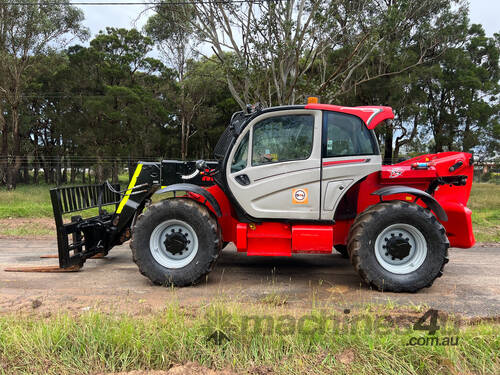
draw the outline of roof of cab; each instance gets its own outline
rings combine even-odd
[[[345,113],[354,115],[362,119],[368,128],[369,129],[373,129],[377,126],[382,122],[388,119],[394,119],[394,114],[391,107],[385,106],[360,106],[352,107],[342,106],[327,104],[312,104],[307,104],[304,108],[308,109],[325,110]]]

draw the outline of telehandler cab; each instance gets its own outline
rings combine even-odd
[[[423,155],[394,165],[383,165],[373,128],[394,116],[391,108],[379,106],[346,107],[314,103],[305,105],[275,107],[235,113],[214,150],[216,161],[185,162],[181,161],[139,162],[127,189],[121,191],[111,184],[55,188],[51,192],[57,231],[60,268],[80,268],[89,257],[108,253],[110,249],[130,239],[133,258],[142,274],[156,284],[186,286],[199,282],[212,270],[223,247],[232,241],[238,250],[250,256],[290,256],[294,253],[331,254],[333,247],[350,260],[363,281],[379,290],[402,292],[414,292],[429,286],[442,274],[450,246],[468,248],[474,245],[470,210],[466,207],[473,178],[473,155],[461,152],[447,152]],[[62,215],[99,206],[99,216],[87,219],[75,215],[69,223],[63,223]],[[101,206],[116,204],[115,213],[106,213]],[[165,199],[152,203],[153,194],[164,194]]]

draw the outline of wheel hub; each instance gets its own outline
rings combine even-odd
[[[152,232],[150,238],[150,250],[153,257],[158,263],[164,267],[172,269],[180,268],[184,267],[192,261],[198,252],[198,237],[194,229],[185,221],[174,219],[169,219],[159,224]]]
[[[412,247],[409,242],[409,238],[404,238],[401,236],[392,236],[389,238],[385,238],[386,243],[385,248],[387,252],[393,259],[397,259],[401,260],[407,257],[410,253]]]
[[[187,246],[188,242],[187,238],[187,233],[182,233],[180,228],[178,232],[174,231],[166,235],[164,243],[166,251],[167,251],[174,255],[181,254],[185,250],[187,250]]]
[[[397,274],[408,274],[418,269],[423,263],[427,255],[427,243],[425,238],[421,231],[414,226],[404,223],[395,223],[385,228],[377,237],[374,244],[375,255],[378,262],[385,270]]]

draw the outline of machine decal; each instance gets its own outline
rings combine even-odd
[[[293,189],[292,192],[292,200],[293,204],[307,204],[308,202],[308,189],[300,188],[298,189]]]
[[[402,175],[403,171],[403,169],[399,168],[393,168],[390,173],[389,178],[396,178]]]
[[[357,163],[364,163],[369,161],[371,159],[366,159],[353,159],[345,160],[327,161],[322,163],[323,167],[340,164]]]
[[[138,164],[136,169],[129,184],[128,188],[125,195],[122,199],[116,211],[117,215],[121,213],[128,200],[135,185],[138,177],[141,172],[143,166],[142,164]]]

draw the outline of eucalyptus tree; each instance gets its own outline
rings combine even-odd
[[[194,5],[189,4],[179,5],[176,0],[162,1],[156,8],[157,13],[149,18],[144,28],[145,32],[154,40],[167,66],[175,72],[177,84],[175,95],[171,96],[175,105],[176,117],[179,123],[181,148],[180,153],[182,159],[186,159],[188,152],[190,138],[193,134],[193,120],[201,114],[201,109],[206,98],[203,94],[204,90],[196,92],[189,89],[193,87],[193,79],[187,79],[188,64],[197,57],[197,42],[192,25],[195,16]]]
[[[21,145],[22,139],[20,131],[19,114],[24,88],[28,79],[25,73],[32,63],[33,56],[44,53],[49,49],[64,42],[68,34],[83,38],[87,37],[87,30],[82,26],[83,16],[82,11],[72,6],[68,0],[63,0],[56,2],[47,2],[35,0],[23,0],[23,2],[14,2],[7,0],[0,0],[0,101],[2,105],[0,112],[0,125],[2,125],[2,153],[4,180],[9,189],[15,188],[18,172],[21,166]],[[8,112],[8,119],[4,117]]]
[[[105,32],[101,32],[91,41],[89,47],[74,46],[68,51],[69,61],[68,70],[63,77],[74,98],[71,103],[73,110],[66,112],[72,121],[67,121],[69,128],[67,133],[79,146],[80,154],[93,155],[97,160],[97,180],[103,181],[111,171],[113,180],[117,180],[117,166],[107,164],[110,158],[160,155],[161,148],[162,130],[167,121],[169,114],[166,98],[170,91],[168,86],[171,81],[168,70],[157,60],[148,56],[153,44],[152,40],[135,29],[125,29],[107,28]]]
[[[498,34],[491,38],[486,36],[483,29],[480,25],[472,25],[468,30],[467,36],[462,46],[448,49],[433,67],[432,74],[427,75],[423,82],[422,89],[427,97],[423,107],[426,114],[426,126],[433,136],[435,142],[433,148],[435,152],[459,149],[466,151],[474,150],[481,143],[484,149],[495,143],[493,139],[494,129],[498,126],[500,107],[500,88],[499,84],[500,76],[500,47]]]
[[[156,9],[159,16],[168,20],[168,12],[174,11],[182,14],[183,22],[177,25],[186,30],[186,34],[194,32],[200,45],[210,47],[212,52],[205,57],[215,53],[217,61],[223,69],[228,87],[242,109],[248,103],[259,101],[266,105],[292,104],[303,101],[306,94],[317,93],[322,94],[324,102],[331,102],[362,84],[381,77],[395,75],[409,70],[432,59],[448,42],[451,33],[441,33],[463,15],[464,2],[451,0],[424,0],[417,2],[410,0],[333,0],[327,1],[311,0],[264,1],[250,0],[246,2],[226,2],[214,1],[194,2],[188,6],[165,6],[163,1]],[[382,56],[382,52],[390,52],[379,71],[369,71],[365,70],[367,61],[376,54]],[[399,60],[403,63],[395,68],[389,60],[398,51],[405,51],[414,46],[411,58]],[[203,53],[204,48],[198,48],[199,53]],[[315,75],[307,74],[314,69]]]

